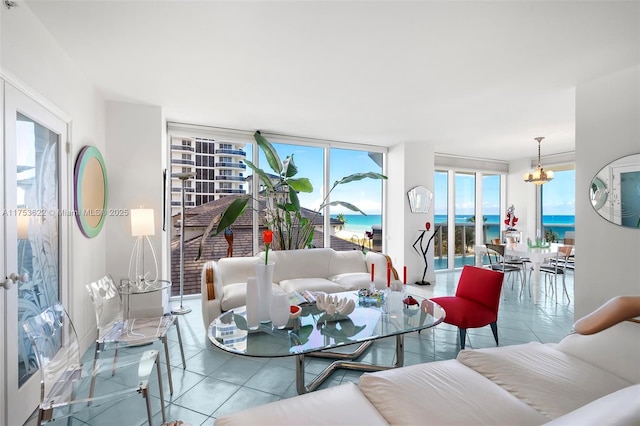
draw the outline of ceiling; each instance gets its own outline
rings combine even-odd
[[[26,0],[26,4],[78,66],[108,99],[162,106],[168,120],[349,142],[388,146],[403,142],[433,143],[436,152],[482,158],[509,160],[536,156],[535,136],[547,136],[542,146],[543,155],[575,150],[575,84],[640,63],[640,5],[638,1],[614,2],[607,1],[487,2],[437,1],[283,1],[84,1]]]

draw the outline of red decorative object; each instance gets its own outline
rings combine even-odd
[[[431,223],[430,222],[426,222],[425,225],[426,230],[429,231],[431,226]]]
[[[403,284],[405,284],[406,286],[407,280],[407,268],[408,267],[404,266],[403,273]]]
[[[273,233],[271,230],[267,229],[267,230],[263,231],[263,240],[265,244],[265,266],[268,262],[268,258],[269,248],[273,238]]]
[[[512,204],[507,210],[506,215],[504,222],[507,226],[507,230],[516,230],[515,226],[517,223],[518,219],[515,215],[515,208]]]
[[[374,282],[374,276],[375,264],[372,263],[371,266],[371,282]]]
[[[416,305],[420,304],[419,303],[413,296],[409,295],[409,296],[404,299],[403,298],[403,303],[407,306]]]

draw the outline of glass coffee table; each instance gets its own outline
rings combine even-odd
[[[386,304],[366,306],[366,301],[359,300],[356,290],[333,294],[352,299],[356,302],[356,309],[347,316],[328,316],[314,305],[303,305],[299,318],[291,319],[284,329],[274,328],[270,322],[260,324],[257,330],[248,330],[245,315],[245,306],[224,313],[213,321],[208,328],[208,337],[215,346],[227,352],[253,357],[273,357],[296,356],[296,386],[299,394],[314,391],[337,369],[347,369],[363,371],[377,371],[401,367],[404,361],[404,334],[432,327],[442,322],[445,315],[443,308],[427,299],[413,295],[418,304],[408,306],[402,302],[409,293],[395,292],[389,293]],[[352,361],[358,357],[372,344],[374,340],[392,336],[396,336],[396,362],[392,365],[378,365]],[[336,359],[309,383],[305,384],[305,356],[323,357]],[[358,348],[350,353],[329,351],[353,344],[359,344]]]

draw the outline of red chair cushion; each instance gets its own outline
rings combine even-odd
[[[498,320],[497,316],[504,273],[472,266],[465,266],[458,283],[455,296],[437,297],[430,299],[444,308],[445,314],[444,322],[465,329],[482,327]]]
[[[464,329],[471,328],[476,328],[485,326],[497,320],[497,312],[492,311],[483,305],[468,299],[454,296],[439,297],[431,298],[432,301],[440,305],[445,311],[445,317],[444,322]]]

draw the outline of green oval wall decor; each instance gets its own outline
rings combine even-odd
[[[104,160],[99,150],[93,146],[85,146],[81,150],[76,160],[74,172],[74,189],[75,193],[74,200],[75,217],[81,231],[87,238],[93,238],[99,234],[103,226],[106,217],[108,196],[108,190],[107,175]]]

